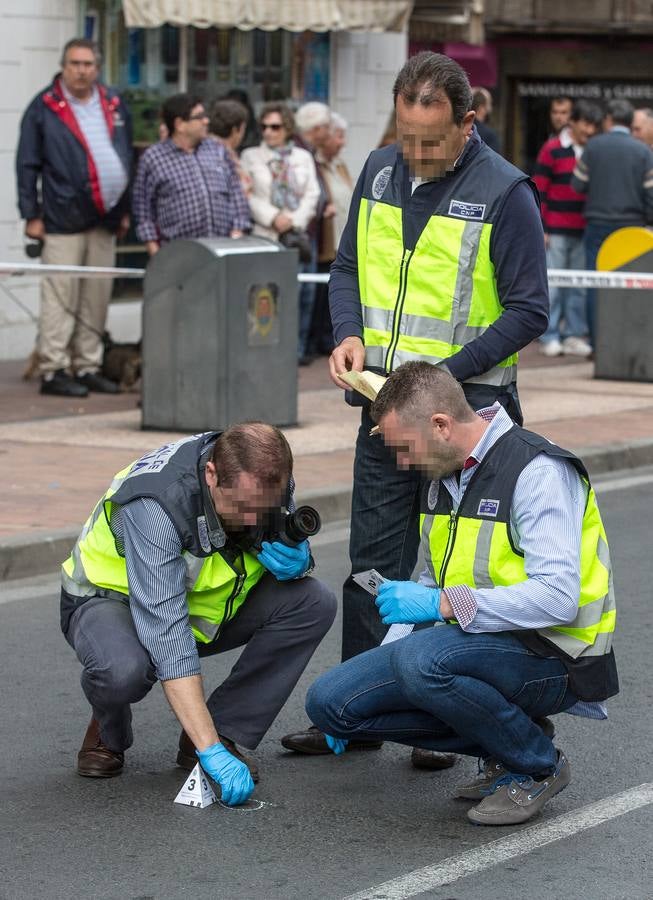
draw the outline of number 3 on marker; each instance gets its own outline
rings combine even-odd
[[[193,791],[195,786],[195,780],[193,777],[191,780],[190,778],[188,785],[188,789],[189,791]]]

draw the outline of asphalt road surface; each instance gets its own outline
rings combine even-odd
[[[286,753],[279,745],[279,736],[306,723],[302,700],[313,677],[339,660],[339,621],[321,645],[297,688],[256,753],[263,773],[255,794],[257,809],[228,809],[217,804],[201,811],[172,803],[186,776],[174,763],[179,730],[158,686],[134,710],[134,741],[123,776],[106,781],[78,778],[72,766],[90,714],[79,685],[79,665],[59,632],[56,575],[0,585],[1,730],[0,735],[0,899],[5,900],[96,900],[159,900],[233,898],[248,900],[332,900],[420,896],[456,900],[552,899],[635,900],[653,897],[651,727],[652,542],[653,470],[639,470],[599,482],[599,499],[611,543],[619,608],[616,647],[623,693],[611,702],[609,722],[594,722],[563,715],[556,717],[557,741],[570,758],[573,783],[547,806],[542,816],[523,828],[474,828],[465,817],[467,804],[450,799],[453,786],[475,775],[477,761],[462,758],[452,770],[436,774],[411,769],[408,749],[388,744],[379,751],[332,757],[301,757]],[[319,576],[337,588],[347,571],[345,527],[336,525],[325,530],[314,544]],[[226,675],[235,658],[234,653],[203,661],[206,684],[211,687]]]

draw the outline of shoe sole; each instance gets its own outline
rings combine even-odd
[[[83,777],[92,778],[110,778],[118,776],[122,774],[123,770],[122,768],[110,772],[106,772],[95,770],[83,770],[78,767],[76,770],[77,774]]]
[[[284,748],[293,752],[305,755],[334,755],[330,749],[309,749],[304,745],[282,740],[281,743]],[[357,742],[352,745],[351,743],[345,748],[345,752],[371,751],[381,749],[383,743],[367,743]]]

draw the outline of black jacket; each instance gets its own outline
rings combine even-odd
[[[129,212],[129,187],[116,206],[108,212],[104,210],[95,166],[72,111],[62,94],[58,75],[51,85],[32,100],[22,119],[16,161],[19,211],[23,219],[44,218],[46,233],[71,234],[102,226],[110,231],[116,231],[123,215]],[[132,147],[131,118],[129,112],[115,91],[98,84],[102,106],[112,135],[112,142],[130,178],[132,174]]]

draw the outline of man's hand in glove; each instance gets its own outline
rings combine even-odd
[[[413,624],[435,621],[444,621],[440,611],[440,588],[429,588],[411,581],[386,581],[379,586],[375,601],[383,623],[388,624],[402,623]]]
[[[258,560],[280,581],[292,580],[305,574],[310,564],[310,549],[309,544],[306,539],[296,547],[290,547],[279,541],[271,542],[262,542],[262,550],[258,555]]]
[[[196,751],[202,767],[210,777],[221,786],[221,797],[224,803],[230,806],[235,806],[245,803],[254,791],[254,784],[247,766],[235,757],[225,748],[223,744],[218,742],[201,751]]]

